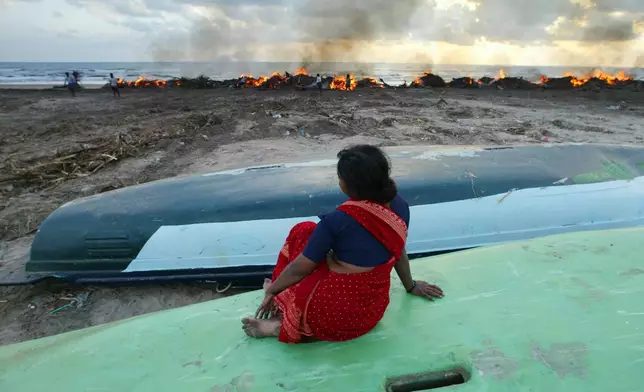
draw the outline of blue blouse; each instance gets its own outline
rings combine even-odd
[[[320,221],[309,240],[303,252],[304,256],[317,263],[324,262],[330,250],[334,251],[337,259],[352,265],[363,267],[372,267],[386,263],[391,256],[390,252],[374,237],[354,219],[342,211],[336,210],[330,213],[320,216]],[[398,194],[391,202],[391,208],[409,227],[410,215],[409,204]]]

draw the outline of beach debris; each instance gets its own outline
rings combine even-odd
[[[475,184],[475,180],[479,178],[474,174],[472,172],[466,171],[465,174],[470,180],[471,181],[471,185],[472,191],[475,197],[478,198],[480,197],[477,191],[476,190]]]
[[[282,115],[280,114],[276,114],[272,115],[272,118],[275,119],[281,119],[282,117]]]
[[[220,294],[224,293],[229,290],[232,286],[232,281],[229,281],[227,285],[223,288],[220,288],[220,283],[218,282],[216,282],[215,291],[216,292]]]
[[[413,88],[432,87],[439,88],[447,86],[443,78],[439,76],[432,73],[432,71],[425,71],[423,75],[415,79],[409,86]]]
[[[507,192],[502,198],[498,200],[498,204],[502,203],[505,199],[513,193],[513,192],[518,190],[518,188],[514,188]]]
[[[566,178],[564,178],[553,183],[553,185],[564,185],[568,180],[567,176]]]
[[[608,110],[624,110],[628,108],[628,106],[625,101],[621,101],[618,105],[612,105],[607,107]]]
[[[441,98],[432,106],[435,106],[440,108],[444,107],[449,106],[449,104],[445,99]]]
[[[208,141],[209,139],[209,137],[207,135],[203,134],[201,136],[203,140]]]
[[[153,129],[146,132],[128,133],[123,132],[110,137],[99,138],[85,142],[80,142],[70,148],[58,152],[53,158],[49,156],[34,160],[20,161],[18,157],[0,162],[0,183],[8,183],[45,188],[58,185],[68,180],[87,177],[124,158],[136,156],[141,149],[164,139],[179,138],[185,134],[185,129],[177,129],[170,133]],[[207,124],[217,123],[210,116]],[[196,128],[196,124],[190,124],[188,124]]]
[[[48,312],[48,315],[53,315],[62,311],[69,308],[74,308],[78,309],[83,307],[87,301],[91,292],[87,291],[79,294],[76,296],[69,294],[59,299],[66,302],[68,302],[63,305],[59,307]]]

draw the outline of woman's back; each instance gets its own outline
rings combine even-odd
[[[309,259],[318,262],[324,261],[329,251],[333,250],[336,260],[359,267],[373,267],[384,264],[390,259],[391,255],[384,245],[380,242],[354,219],[342,211],[336,210],[327,214],[320,216],[320,220],[303,253]],[[409,206],[402,196],[398,195],[390,202],[391,209],[409,226],[410,216]]]

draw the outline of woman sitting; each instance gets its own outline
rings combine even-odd
[[[410,214],[409,205],[397,193],[396,185],[390,177],[390,165],[387,157],[378,147],[362,145],[345,149],[338,154],[337,170],[340,188],[350,199],[329,214],[321,216],[318,224],[311,222],[300,223],[292,228],[281,251],[271,280],[264,282],[265,298],[256,313],[256,318],[244,318],[242,322],[245,333],[254,338],[279,337],[280,342],[295,343],[306,341],[343,341],[353,339],[368,333],[382,318],[389,303],[390,277],[394,267],[407,292],[430,300],[443,297],[442,289],[422,281],[412,281],[408,257],[405,250]]]

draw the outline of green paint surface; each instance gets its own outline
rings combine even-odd
[[[641,253],[644,228],[614,231],[574,233],[412,261],[415,278],[436,282],[445,290],[446,298],[433,303],[406,294],[397,279],[393,280],[391,304],[383,320],[372,333],[348,343],[321,343],[291,346],[272,340],[251,340],[242,334],[240,319],[256,310],[262,294],[258,291],[55,336],[0,348],[0,391],[17,392],[65,391],[206,392],[229,391],[383,391],[387,378],[420,372],[440,371],[463,367],[473,375],[465,384],[439,390],[452,391],[563,391],[572,392],[641,391],[644,366],[644,272]]]
[[[635,173],[629,168],[613,161],[609,161],[602,164],[602,169],[597,171],[578,175],[573,178],[573,182],[576,184],[587,184],[615,180],[632,180],[637,174]]]

